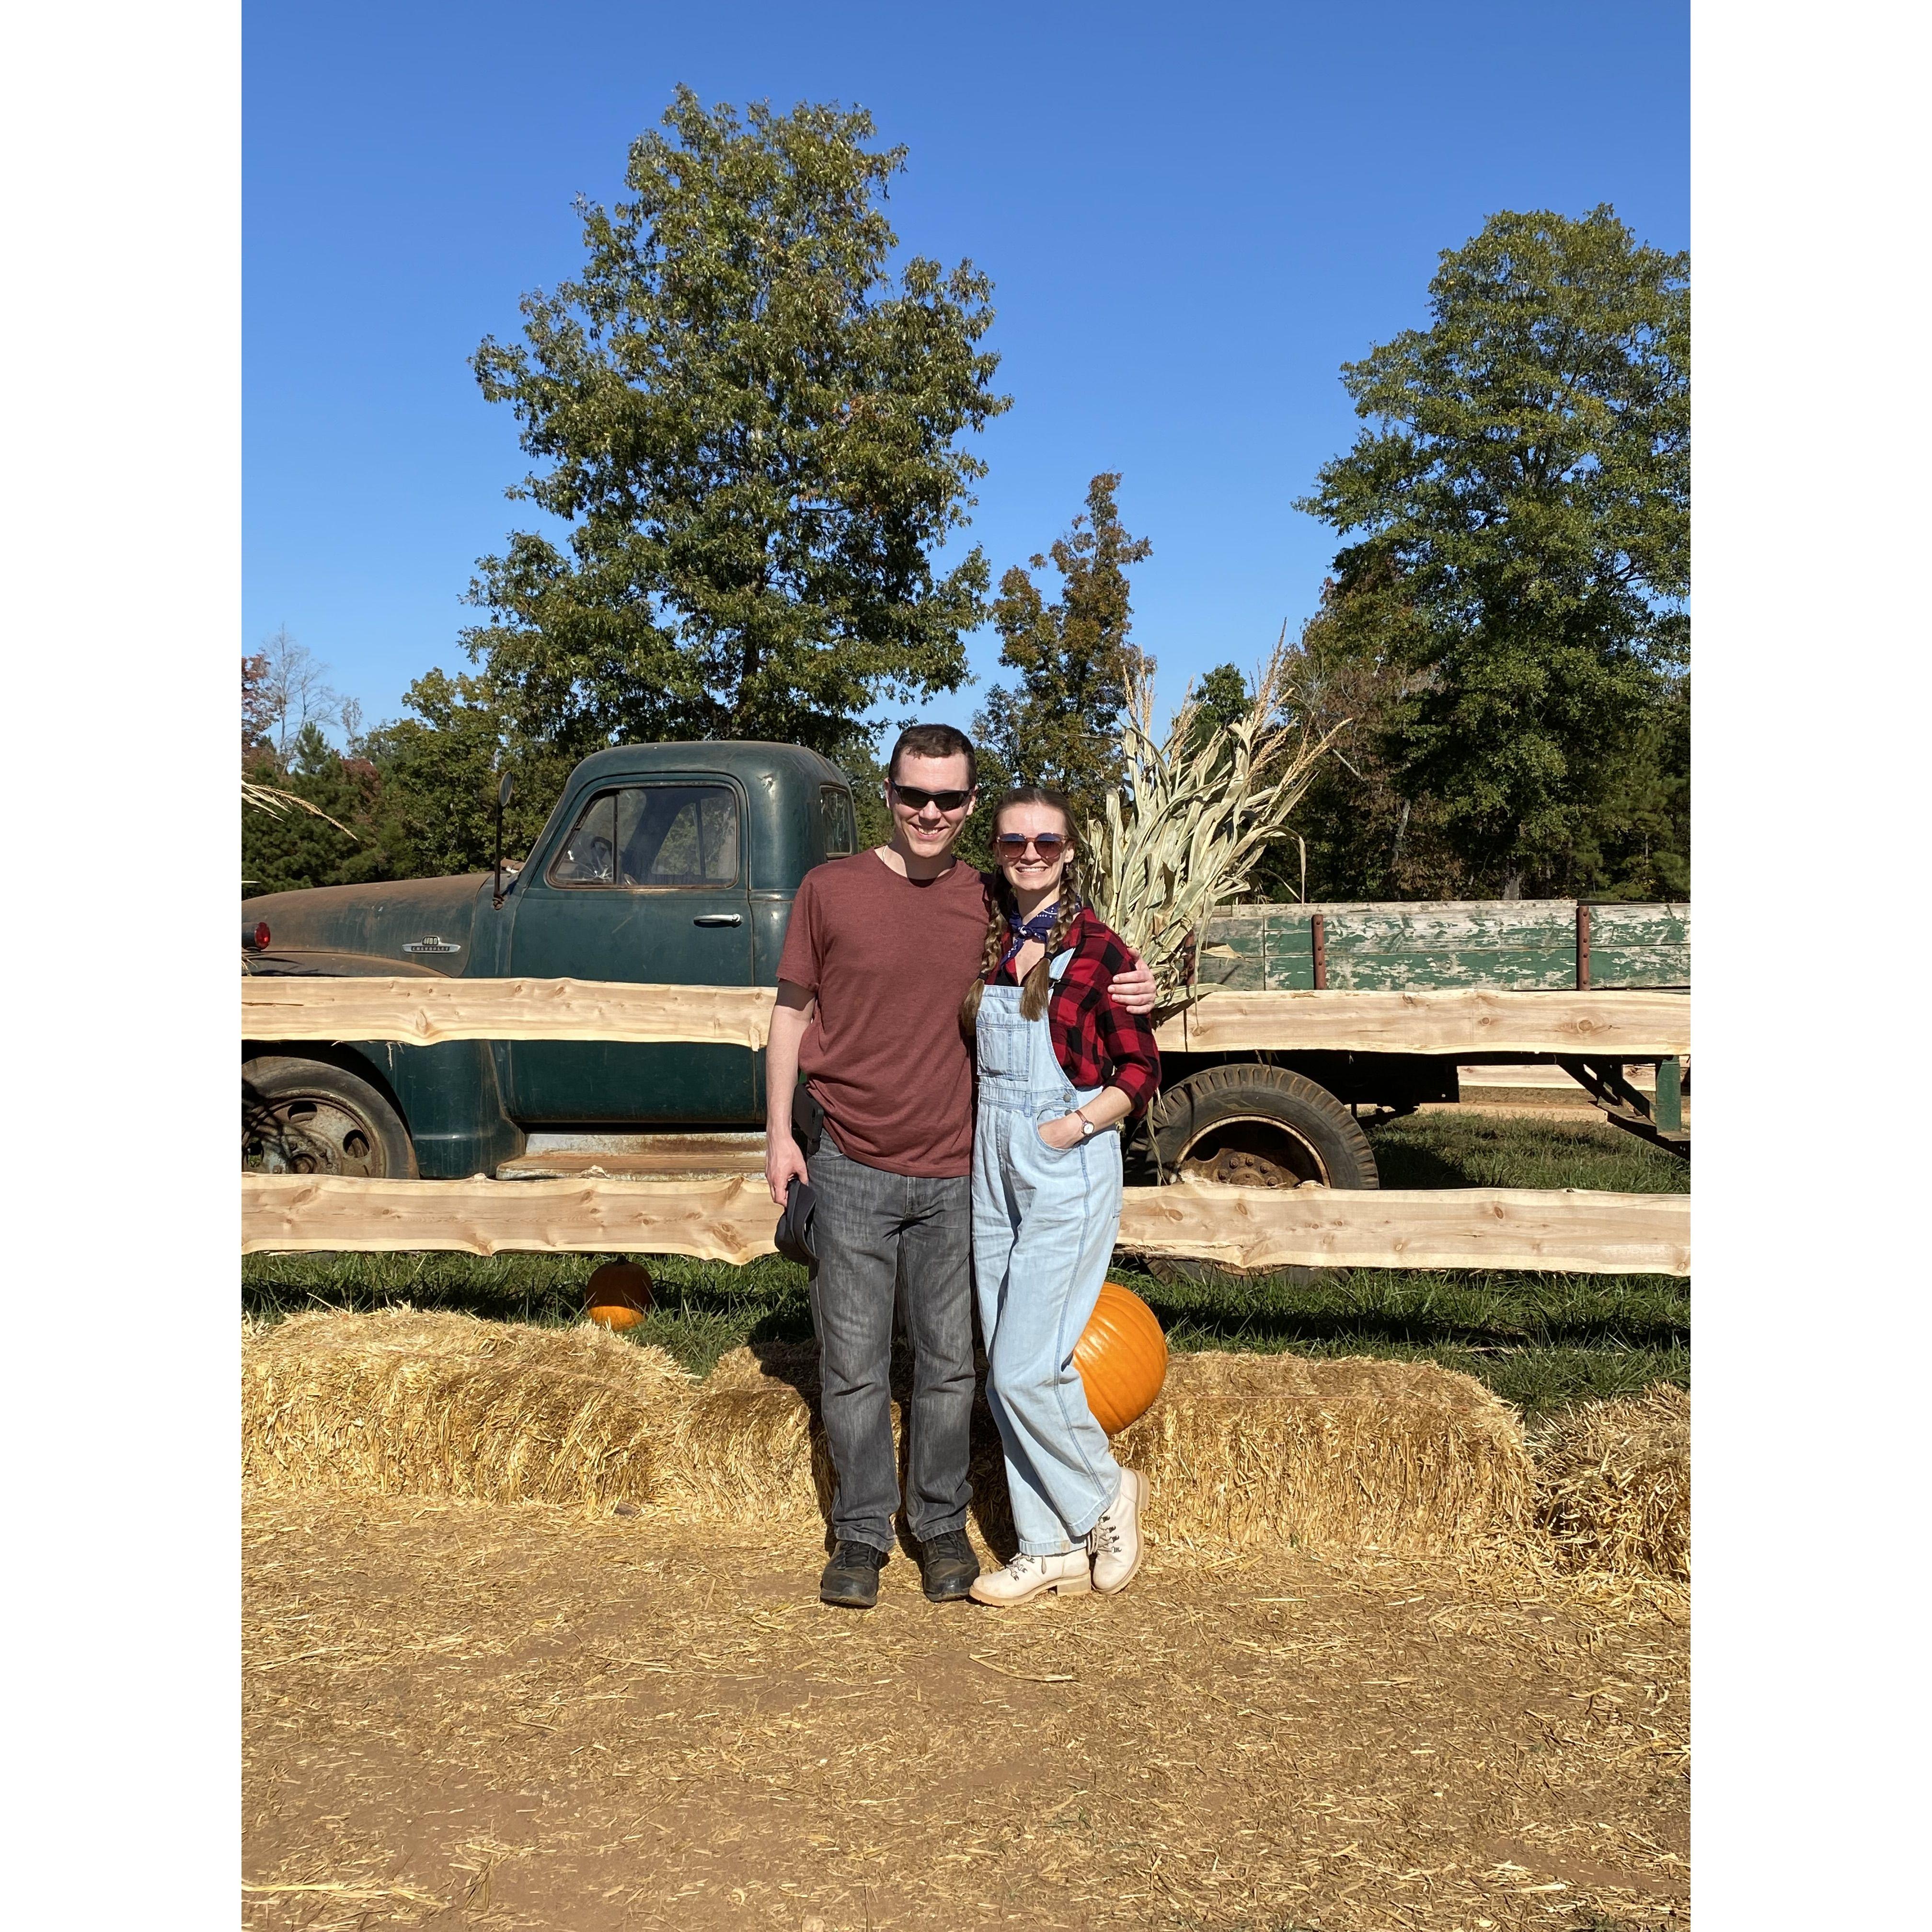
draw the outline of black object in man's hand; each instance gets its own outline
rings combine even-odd
[[[774,1243],[778,1253],[800,1264],[810,1268],[816,1261],[812,1243],[812,1224],[815,1210],[815,1193],[809,1182],[794,1174],[788,1185],[786,1204],[775,1233]]]

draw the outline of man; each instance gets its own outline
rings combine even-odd
[[[767,1053],[766,1177],[774,1202],[782,1206],[793,1178],[808,1178],[816,1196],[811,1306],[820,1351],[823,1417],[836,1479],[832,1556],[820,1579],[823,1601],[858,1609],[874,1606],[900,1499],[890,1413],[889,1370],[896,1285],[903,1276],[915,1379],[909,1420],[908,1522],[920,1548],[924,1593],[936,1602],[964,1600],[979,1567],[966,1536],[970,1420],[974,1388],[971,1317],[970,1186],[974,1067],[958,1010],[984,956],[990,912],[988,881],[953,853],[976,798],[974,747],[952,726],[910,727],[894,746],[884,793],[894,824],[890,844],[814,868],[800,886],[783,950]],[[792,1129],[794,1087],[801,1068],[826,1128],[808,1163]],[[1112,990],[1132,1011],[1152,1010],[1153,976],[1138,959]]]

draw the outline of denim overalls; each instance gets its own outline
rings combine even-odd
[[[988,1399],[1003,1442],[1015,1525],[1023,1552],[1054,1555],[1083,1541],[1118,1492],[1122,1473],[1089,1408],[1072,1352],[1098,1300],[1118,1229],[1122,1190],[1121,1138],[1110,1129],[1058,1151],[1040,1138],[1039,1126],[1094,1099],[1101,1089],[1076,1090],[1058,1062],[1047,1018],[1022,1019],[1018,986],[986,986],[976,1020],[978,1098],[973,1165],[972,1226],[976,1289],[988,1362]],[[1053,960],[1050,976],[1057,983],[1073,956],[1071,948]]]

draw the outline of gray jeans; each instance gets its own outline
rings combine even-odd
[[[808,1164],[817,1199],[812,1234],[818,1260],[811,1276],[811,1309],[820,1346],[823,1420],[836,1481],[832,1525],[835,1538],[890,1551],[900,1495],[890,1418],[890,1372],[896,1288],[902,1275],[915,1375],[908,1428],[907,1517],[912,1534],[921,1541],[964,1526],[969,1500],[970,1426],[975,1387],[972,1331],[970,1178],[920,1178],[874,1168],[842,1156],[826,1134]]]

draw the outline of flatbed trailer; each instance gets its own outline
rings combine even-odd
[[[1560,900],[1268,904],[1228,908],[1209,924],[1192,962],[1193,979],[1203,993],[1327,991],[1646,991],[1689,994],[1690,923],[1688,903]],[[1613,1125],[1688,1158],[1688,1057],[1630,1061],[1563,1054],[1329,1054],[1265,1052],[1265,1062],[1300,1072],[1355,1108],[1385,1114],[1460,1100],[1459,1068],[1535,1066],[1559,1068]],[[1177,1087],[1198,1068],[1186,1055],[1171,1056],[1168,1084]]]

